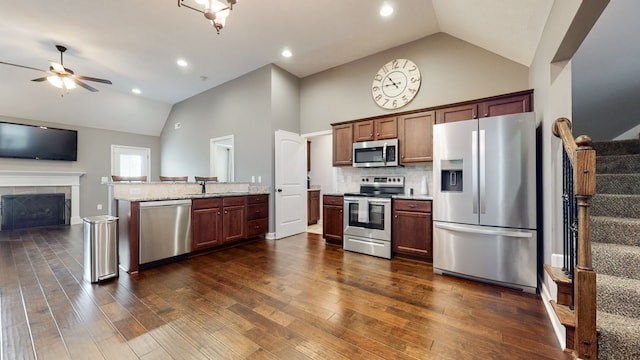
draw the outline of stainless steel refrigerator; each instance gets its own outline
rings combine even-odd
[[[497,284],[535,293],[537,286],[536,177],[536,120],[533,113],[515,114],[434,125],[433,171],[434,177],[433,212],[434,225],[433,238],[433,267],[435,273],[453,275]]]

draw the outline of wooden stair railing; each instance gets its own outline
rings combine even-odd
[[[560,320],[567,328],[567,348],[571,350],[575,358],[582,359],[597,359],[596,298],[596,274],[592,268],[591,243],[589,215],[589,205],[591,197],[595,194],[595,150],[590,146],[592,138],[583,135],[574,139],[571,130],[571,121],[565,118],[559,118],[554,123],[552,128],[553,134],[561,139],[567,156],[573,169],[573,191],[577,204],[577,242],[575,254],[575,269],[573,273],[573,297],[567,293],[567,278],[550,266],[544,266],[546,270],[559,287],[558,304],[553,301],[553,307]],[[570,297],[573,309],[566,304]]]

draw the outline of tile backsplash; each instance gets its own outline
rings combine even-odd
[[[334,187],[333,192],[339,193],[354,192],[359,192],[360,180],[361,176],[405,176],[405,190],[412,188],[415,195],[419,195],[432,194],[433,172],[431,163],[425,165],[420,165],[400,167],[373,168],[336,167],[337,171],[334,172]]]

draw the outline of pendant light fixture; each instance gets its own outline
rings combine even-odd
[[[205,18],[209,20],[211,24],[219,35],[221,29],[225,26],[226,19],[237,2],[237,0],[178,0],[178,7],[185,7],[203,14]]]

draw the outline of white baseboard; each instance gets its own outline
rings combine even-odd
[[[557,287],[556,285],[546,272],[544,274],[544,280],[541,285],[540,294],[546,311],[551,322],[556,336],[560,344],[560,347],[564,350],[566,347],[566,328],[561,323],[553,309],[550,302],[552,300],[556,300],[557,294]],[[563,254],[552,254],[551,259],[551,266],[556,267],[562,267],[563,263]],[[553,288],[550,291],[549,287]]]

